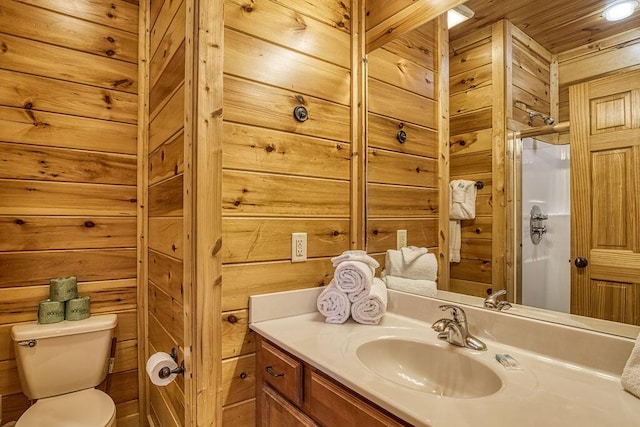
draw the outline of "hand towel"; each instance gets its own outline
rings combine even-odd
[[[388,250],[386,254],[385,269],[387,275],[419,280],[428,280],[435,281],[437,278],[437,272],[438,266],[435,254],[424,252],[413,258],[412,262],[406,262],[401,250]]]
[[[326,317],[325,322],[327,323],[342,324],[349,318],[351,310],[351,304],[346,294],[338,290],[333,279],[325,288],[318,297],[317,302],[317,307],[319,312]]]
[[[416,280],[393,276],[385,276],[384,280],[388,289],[390,289],[424,296],[435,297],[437,296],[437,286],[436,282],[428,280]]]
[[[368,264],[360,261],[344,261],[339,264],[336,269],[334,275],[334,279],[337,289],[346,293],[357,293],[370,288],[374,275],[375,269]]]
[[[459,220],[475,218],[476,204],[476,196],[477,190],[475,186],[475,181],[465,180],[454,180],[450,182],[450,209],[449,218]]]
[[[374,270],[379,267],[379,263],[375,259],[368,255],[367,255],[366,251],[360,250],[348,250],[343,252],[340,256],[335,257],[331,259],[334,268],[344,261],[358,261],[363,262],[371,266]]]
[[[621,379],[622,386],[628,391],[640,399],[640,335],[636,338],[636,343],[626,364]]]
[[[461,225],[459,220],[449,220],[449,259],[450,263],[454,262],[459,263],[461,260],[460,254],[461,242]]]
[[[371,286],[367,295],[353,303],[351,307],[351,314],[354,320],[363,324],[378,324],[386,312],[388,297],[385,283],[380,278],[374,278]]]

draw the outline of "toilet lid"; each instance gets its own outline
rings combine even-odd
[[[105,427],[115,416],[115,405],[112,399],[104,392],[94,389],[89,389],[81,391],[48,398],[40,399],[24,413],[17,422],[16,427]]]

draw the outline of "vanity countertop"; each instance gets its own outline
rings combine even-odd
[[[395,415],[417,426],[447,427],[482,426],[555,426],[570,427],[637,426],[640,419],[640,400],[625,391],[620,384],[621,367],[631,351],[633,340],[569,328],[528,319],[516,319],[515,322],[531,323],[524,333],[522,323],[516,324],[511,332],[503,325],[514,320],[495,312],[465,306],[471,331],[487,344],[488,351],[475,351],[446,344],[436,338],[436,333],[430,327],[433,318],[449,317],[437,309],[438,300],[390,291],[389,311],[378,326],[356,324],[352,319],[343,325],[326,324],[322,316],[314,310],[318,290],[313,289],[252,297],[250,307],[251,329]],[[492,395],[475,398],[453,398],[414,390],[383,378],[367,368],[356,356],[356,350],[362,343],[386,338],[396,338],[442,346],[446,352],[461,352],[493,370],[502,380],[502,388]],[[518,361],[523,370],[507,370],[495,360],[496,353],[508,353]],[[515,333],[540,335],[540,329],[544,332],[539,342],[532,340],[520,341],[509,334]],[[546,352],[532,351],[530,347],[540,346],[541,341],[550,347]],[[582,348],[591,348],[593,354],[584,356],[584,364],[580,363]],[[567,340],[569,335],[568,350],[558,350],[559,343]],[[499,332],[492,333],[492,326],[500,325]],[[415,316],[418,306],[422,314]],[[522,346],[512,345],[522,342]]]

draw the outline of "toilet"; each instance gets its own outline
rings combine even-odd
[[[13,326],[11,330],[11,336],[14,343],[19,379],[23,393],[29,398],[38,400],[17,421],[16,427],[115,427],[116,410],[114,402],[107,394],[94,388],[106,378],[112,338],[118,317],[114,314],[93,316],[87,319],[78,321],[64,321],[52,324],[27,323]]]

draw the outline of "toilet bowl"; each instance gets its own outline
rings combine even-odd
[[[40,399],[21,416],[15,427],[116,427],[116,413],[114,401],[107,395],[98,389],[88,389],[76,392],[48,398]]]

